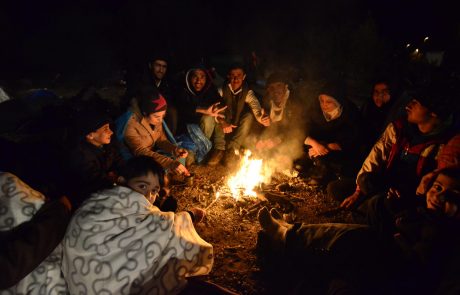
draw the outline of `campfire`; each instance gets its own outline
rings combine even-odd
[[[284,193],[293,187],[286,183],[282,185],[272,185],[272,178],[278,173],[290,179],[295,175],[286,171],[282,171],[278,172],[262,159],[253,156],[250,150],[246,150],[240,161],[236,172],[226,178],[224,182],[215,190],[215,198],[205,207],[208,209],[220,200],[225,203],[231,202],[239,209],[240,214],[251,215],[264,205],[268,203],[277,204],[282,207],[287,207],[288,211],[292,211],[293,207],[291,196]]]
[[[250,197],[257,197],[257,193],[254,189],[258,187],[263,183],[269,183],[271,179],[271,172],[268,167],[264,167],[262,159],[255,159],[251,158],[252,154],[250,150],[246,150],[242,159],[240,163],[240,168],[235,175],[232,176],[228,179],[227,184],[231,192],[232,197],[238,200],[245,196]]]

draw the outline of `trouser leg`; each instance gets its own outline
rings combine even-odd
[[[210,140],[213,135],[213,145],[214,149],[221,150],[225,150],[225,134],[224,134],[221,126],[215,121],[214,117],[203,115],[200,121],[200,127],[206,137]]]
[[[241,118],[239,122],[239,124],[229,142],[227,148],[230,149],[238,150],[247,138],[249,134],[252,124],[254,120],[254,117],[252,113],[245,113]]]

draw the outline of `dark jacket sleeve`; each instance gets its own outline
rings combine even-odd
[[[70,187],[78,190],[79,197],[86,198],[91,193],[103,188],[109,187],[113,184],[113,180],[109,177],[108,172],[104,166],[104,156],[102,151],[95,151],[96,148],[88,147],[83,145],[71,152],[69,162],[69,170],[72,177]]]
[[[44,204],[41,208],[30,221],[24,223],[9,231],[0,233],[0,263],[2,271],[2,275],[0,275],[0,290],[8,288],[16,284],[35,269],[44,260],[48,257],[64,237],[67,225],[70,219],[70,212],[63,204],[56,200]]]

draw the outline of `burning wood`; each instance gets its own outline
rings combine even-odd
[[[269,182],[271,174],[268,169],[264,169],[262,159],[251,159],[251,151],[246,150],[240,164],[240,168],[238,172],[233,176],[229,178],[227,184],[234,198],[237,200],[244,196],[256,197],[257,195],[254,189],[264,182]]]

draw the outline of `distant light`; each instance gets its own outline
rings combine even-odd
[[[427,35],[424,39],[424,42],[426,42],[430,39],[429,38]]]
[[[412,45],[409,43],[408,43],[406,44],[406,48],[408,48]]]
[[[414,51],[415,54],[416,52],[416,55],[419,51],[419,49],[417,47]]]

